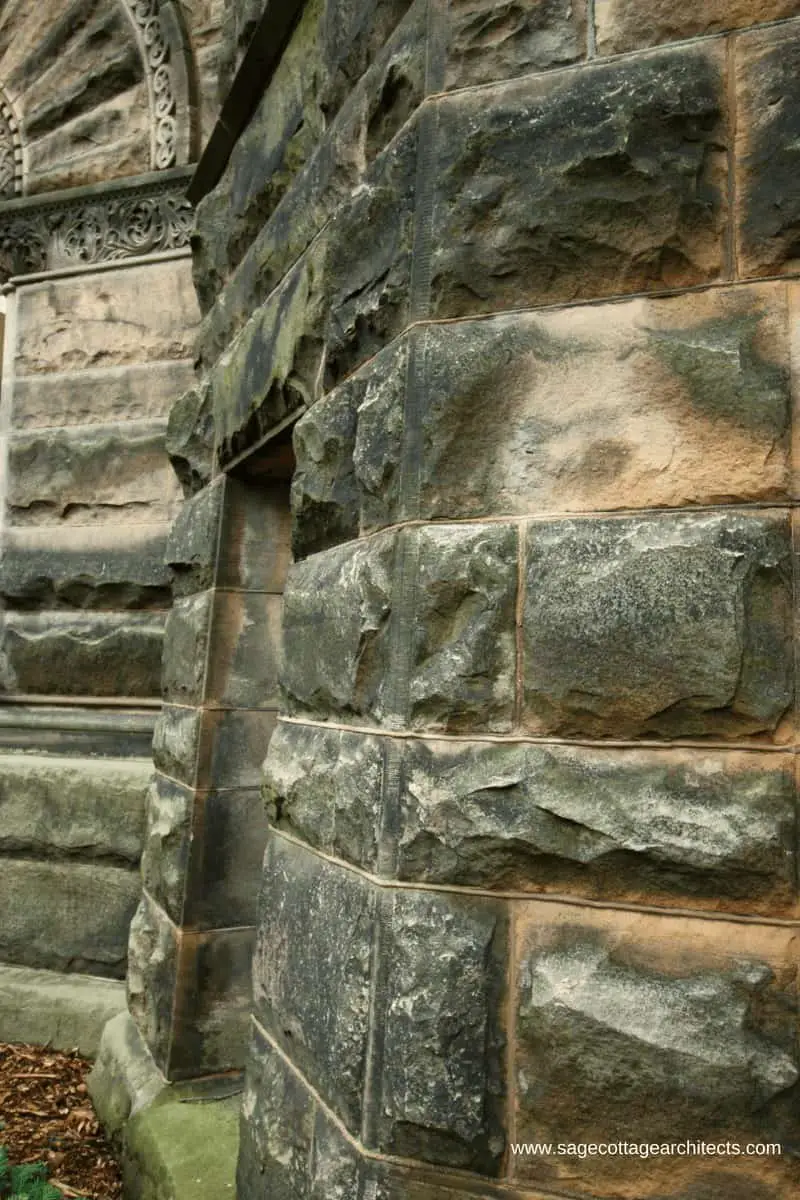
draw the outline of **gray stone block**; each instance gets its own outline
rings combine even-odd
[[[171,568],[175,596],[183,596],[206,590],[214,585],[216,572],[216,559],[220,533],[219,524],[221,517],[223,489],[221,485],[207,487],[185,501],[169,532],[164,555],[165,563]]]
[[[793,837],[795,786],[791,755],[714,750],[606,749],[576,746],[409,741],[402,765],[398,826],[397,871],[399,878],[427,883],[537,891],[564,891],[588,897],[747,911],[792,911],[795,899],[795,851]],[[285,791],[304,791],[305,778]],[[297,753],[297,771],[305,760]]]
[[[165,700],[186,704],[200,703],[204,698],[207,657],[214,597],[212,591],[205,591],[176,601],[167,619],[164,632],[163,659],[161,678],[161,691]]]
[[[581,0],[566,6],[555,0],[531,0],[523,6],[508,2],[499,5],[492,0],[455,0],[450,9],[450,31],[446,82],[449,87],[462,87],[496,81],[571,63],[585,56],[587,43],[586,4]]]
[[[108,369],[99,368],[53,374],[19,377],[14,380],[13,425],[17,431],[30,431],[35,428],[68,425],[110,424],[123,421],[143,421],[166,417],[176,397],[192,384],[193,376],[192,361],[185,360],[146,363]]]
[[[209,710],[204,711],[202,726],[202,747],[198,760],[197,778],[199,787],[225,790],[233,788],[259,788],[261,781],[261,767],[277,718],[277,712],[271,709],[253,710]]]
[[[774,734],[792,701],[790,524],[785,513],[728,513],[707,515],[653,515],[612,520],[570,521],[537,524],[529,527],[524,631],[525,724],[531,732],[621,737]]]
[[[191,494],[199,490],[210,481],[213,465],[214,423],[208,387],[201,386],[187,390],[171,407],[166,430],[164,447],[172,467],[186,494]]]
[[[223,707],[240,708],[277,708],[279,703],[278,681],[281,669],[282,647],[281,613],[282,601],[280,596],[259,592],[216,591],[213,604],[212,636],[205,693],[206,700]]]
[[[145,800],[151,769],[149,761],[67,757],[24,754],[0,755],[0,852],[7,854],[66,856],[112,860],[122,864],[137,865],[141,854],[145,819]]]
[[[141,864],[142,882],[146,891],[177,925],[182,925],[187,867],[192,836],[194,797],[192,790],[156,773],[153,778],[147,796],[147,825]]]
[[[164,704],[156,720],[152,744],[153,761],[156,769],[166,776],[191,786],[195,783],[202,716],[201,710]]]
[[[196,794],[190,850],[184,883],[183,922],[186,926],[202,929],[255,926],[263,859],[268,830],[267,814],[258,788],[213,790]]]
[[[179,1080],[243,1069],[245,1061],[247,1034],[252,1006],[252,967],[256,932],[252,927],[203,931],[182,931],[177,978],[171,998],[174,1003],[168,1071],[170,1079]]]
[[[285,829],[318,849],[371,871],[377,867],[382,811],[382,794],[384,770],[382,740],[369,736],[296,724],[278,723],[264,765],[263,793],[273,826]]]
[[[125,986],[120,981],[0,965],[0,1041],[11,1043],[48,1045],[58,1050],[69,1051],[76,1047],[82,1055],[91,1058],[96,1056],[105,1024],[125,1010]]]
[[[128,1009],[159,1071],[169,1078],[169,1060],[173,1029],[173,1009],[179,968],[177,932],[160,908],[145,893],[141,898],[130,926],[128,949],[127,993]]]
[[[326,551],[294,565],[288,575],[283,614],[284,649],[282,681],[290,711],[308,711],[320,716],[353,715],[372,721],[380,718],[386,704],[383,695],[388,665],[390,615],[396,534],[388,534]]]
[[[372,945],[375,917],[375,894],[369,884],[359,876],[335,866],[273,833],[268,839],[259,909],[258,938],[253,967],[255,1016],[354,1134],[360,1130],[368,1044]]]
[[[476,1170],[490,1176],[498,1173],[504,1148],[504,999],[507,945],[505,908],[500,903],[454,895],[390,891],[382,898],[380,944],[381,993],[385,1007],[380,1058],[372,1084],[377,1093],[371,1119],[375,1149],[408,1158]]]
[[[218,582],[219,587],[282,594],[291,557],[291,541],[289,495],[289,484],[282,481],[270,482],[262,479],[252,482],[227,476],[225,480],[224,509],[219,551]]]
[[[710,43],[596,65],[579,72],[555,73],[486,90],[463,93],[439,104],[433,239],[432,315],[452,317],[546,303],[699,284],[718,278],[724,266],[727,173],[724,59],[720,47]]]
[[[75,862],[43,861],[3,856],[0,874],[0,960],[11,964],[117,978],[124,977],[129,926],[140,894],[139,871],[123,867]]]
[[[493,525],[430,526],[419,529],[419,561],[414,602],[410,681],[410,722],[413,728],[433,728],[454,731],[479,728],[504,733],[512,726],[516,681],[515,609],[517,586],[517,532],[513,526]]]

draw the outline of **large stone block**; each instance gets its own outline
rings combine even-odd
[[[401,769],[396,865],[399,878],[426,883],[536,891],[559,891],[591,898],[733,910],[794,913],[797,900],[795,881],[796,857],[793,836],[795,781],[791,754],[657,749],[605,749],[581,746],[429,741],[408,742]],[[300,793],[307,785],[304,777],[293,786]],[[304,764],[299,754],[294,767],[298,774]]]
[[[188,260],[172,260],[105,272],[100,275],[82,275],[24,286],[17,293],[18,340],[14,371],[18,374],[107,368],[153,361],[192,359],[194,328],[199,319]]]
[[[479,728],[501,733],[511,729],[516,691],[516,644],[515,611],[517,588],[517,532],[514,526],[492,525],[427,526],[418,531],[419,558],[413,604],[409,702],[410,724],[415,728],[432,728],[456,731]]]
[[[800,261],[800,183],[797,176],[800,165],[800,22],[752,33],[737,38],[736,81],[738,108],[736,148],[739,210],[737,249],[739,271],[746,277],[796,272]]]
[[[25,610],[69,608],[75,609],[124,610],[167,609],[171,602],[170,574],[163,560],[167,529],[163,524],[123,526],[101,525],[97,526],[75,525],[56,530],[51,527],[6,527],[5,544],[0,562],[0,592],[12,608]]]
[[[116,978],[124,978],[129,927],[140,893],[140,878],[137,870],[103,864],[55,861],[41,861],[3,856],[0,866],[0,959],[7,963]]]
[[[145,801],[151,765],[147,760],[96,759],[25,754],[7,754],[0,757],[0,852],[9,853],[40,854],[105,859],[136,866],[142,851],[145,817]]]
[[[179,489],[164,449],[164,435],[161,426],[129,424],[124,426],[80,428],[15,435],[10,438],[8,502],[11,521],[17,524],[110,522],[115,523],[168,520],[176,510]]]
[[[127,994],[128,1008],[160,1071],[168,1075],[170,1048],[172,1036],[173,1010],[178,971],[178,942],[177,931],[160,908],[145,893],[141,898],[130,926],[128,949]]]
[[[214,598],[213,591],[205,591],[176,601],[168,616],[164,632],[163,663],[161,681],[164,700],[184,704],[195,704],[203,702],[207,667],[207,658]]]
[[[208,386],[200,386],[186,391],[171,407],[165,437],[165,449],[173,469],[186,493],[190,495],[206,485],[212,476],[215,429]]]
[[[192,360],[184,360],[135,364],[107,369],[99,368],[54,374],[18,377],[14,380],[13,403],[13,425],[16,430],[30,432],[35,428],[154,420],[167,417],[174,400],[194,381]]]
[[[794,1155],[741,1155],[746,1143],[795,1142],[799,1065],[796,1037],[797,950],[792,929],[616,911],[582,910],[578,916],[574,907],[530,902],[517,907],[517,967],[516,1128],[518,1141],[564,1143],[564,1154],[513,1156],[510,1163],[515,1180],[574,1196],[786,1196],[796,1190],[800,1177]],[[678,1145],[686,1142],[739,1143],[739,1155],[660,1153],[579,1156],[578,1144]]]
[[[5,612],[0,623],[0,691],[5,693],[103,697],[154,697],[158,695],[164,625],[164,613],[91,613],[48,611],[30,614]]]
[[[730,513],[702,515],[663,515],[532,524],[528,532],[527,585],[524,612],[524,722],[530,732],[607,736],[789,736],[779,728],[793,699],[792,588],[789,517],[784,513]]]
[[[194,796],[192,790],[156,773],[147,794],[147,825],[141,864],[142,882],[146,891],[177,925],[182,924],[187,867],[192,835]]]
[[[291,525],[288,483],[263,481],[251,482],[227,476],[225,480],[225,489],[218,569],[218,587],[282,594],[291,557]]]
[[[272,834],[267,844],[259,909],[259,932],[253,967],[255,1016],[352,1132],[360,1132],[369,1030],[372,951],[375,920],[375,891],[364,879]]]
[[[166,776],[191,786],[195,783],[202,714],[199,709],[165,704],[157,717],[153,734],[152,751],[154,764],[157,770]]]
[[[455,0],[449,11],[449,41],[446,83],[448,87],[460,87],[497,81],[574,62],[585,56],[587,43],[587,12],[584,0],[565,5],[557,0],[526,0],[522,3],[506,0],[499,4],[494,0]]]
[[[209,709],[203,714],[202,733],[202,744],[197,763],[198,787],[219,789],[242,788],[258,788],[261,781],[261,766],[277,720],[277,712],[270,709],[253,710]]]
[[[377,868],[383,803],[384,755],[381,740],[371,736],[290,723],[278,723],[264,765],[264,796],[273,825],[284,829],[326,853],[372,871]]]
[[[600,0],[595,0],[597,51],[603,55],[623,52],[652,45],[716,33],[724,30],[746,28],[752,25],[798,15],[797,0],[707,0],[701,5],[688,0]]]
[[[380,946],[380,992],[385,1006],[383,1037],[373,1085],[377,1090],[371,1117],[370,1143],[382,1151],[414,1159],[472,1169],[487,1175],[497,1175],[504,1148],[505,1033],[504,1028],[506,933],[505,911],[502,904],[455,895],[394,891],[382,898]]]
[[[546,303],[693,285],[717,279],[724,267],[727,174],[725,78],[721,48],[710,43],[524,80],[486,91],[468,92],[439,102],[435,161],[432,284],[432,313],[440,318]]]
[[[257,592],[219,591],[215,594],[212,623],[212,637],[209,656],[206,699],[220,706],[234,708],[279,707],[278,680],[280,672],[282,635],[281,628],[282,601],[280,596]]]
[[[387,681],[393,567],[397,535],[389,534],[326,551],[294,565],[288,573],[283,619],[284,645],[282,682],[289,711],[307,711],[323,716],[352,714],[366,720],[378,720],[387,706],[384,691]]]
[[[247,1034],[252,1004],[251,970],[256,932],[252,927],[181,933],[179,966],[175,987],[171,1043],[168,1064],[169,1078],[177,1080],[241,1069],[245,1063]]]
[[[220,533],[220,520],[222,508],[223,488],[221,480],[218,484],[204,488],[184,502],[170,530],[164,557],[173,575],[175,596],[183,596],[206,590],[214,585],[216,574],[216,562]]]
[[[250,927],[255,926],[263,859],[268,829],[267,815],[258,787],[198,792],[195,797],[191,839],[184,885],[182,924],[195,929]]]

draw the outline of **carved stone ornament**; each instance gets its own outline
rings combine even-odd
[[[193,223],[193,210],[184,195],[186,179],[168,186],[161,184],[135,188],[116,188],[81,199],[19,206],[10,211],[0,211],[0,275],[5,277],[28,274],[117,260],[187,247]]]
[[[17,120],[4,92],[0,88],[0,200],[12,199],[22,193],[22,151]]]
[[[152,167],[157,170],[163,170],[175,165],[177,154],[177,106],[173,76],[173,65],[170,60],[170,45],[163,26],[160,11],[160,0],[126,0],[142,46],[149,87],[153,122]]]

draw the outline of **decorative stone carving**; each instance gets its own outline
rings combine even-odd
[[[193,223],[193,210],[184,196],[185,179],[133,188],[126,186],[91,192],[83,198],[32,205],[20,204],[0,214],[0,276],[22,275],[122,259],[187,247]]]
[[[177,105],[169,40],[160,14],[161,0],[125,0],[136,28],[142,48],[145,67],[147,73],[153,122],[152,135],[152,167],[157,170],[163,170],[175,165],[177,156]]]
[[[10,199],[20,194],[22,189],[22,151],[17,120],[4,91],[0,87],[0,200]]]

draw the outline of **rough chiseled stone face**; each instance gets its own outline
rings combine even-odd
[[[168,616],[164,636],[164,649],[162,671],[162,691],[165,700],[184,704],[202,702],[206,672],[206,661],[213,600],[213,592],[205,591],[176,601]]]
[[[389,649],[389,629],[395,537],[387,535],[317,554],[290,568],[285,595],[283,620],[284,646],[282,681],[290,711],[308,711],[320,716],[356,714],[363,719],[378,720],[386,705],[382,692],[386,679]]]
[[[378,1101],[373,1115],[375,1143],[382,1151],[431,1162],[470,1168],[489,1175],[496,1174],[503,1149],[504,1036],[502,1012],[505,973],[506,933],[503,907],[492,902],[453,896],[396,892],[382,898],[380,953],[385,1012]]]
[[[219,486],[212,486],[204,489],[184,502],[177,517],[170,530],[164,558],[172,571],[174,580],[174,592],[176,596],[190,595],[210,588],[215,583],[215,572],[223,489]]]
[[[127,997],[129,1010],[162,1072],[167,1073],[172,1031],[172,1012],[178,968],[178,947],[175,930],[161,911],[147,896],[143,894],[130,925],[128,949]]]
[[[532,890],[566,890],[589,897],[772,912],[795,904],[793,826],[795,787],[791,756],[744,752],[608,749],[575,746],[410,741],[402,761],[396,866],[400,878],[425,883]]]
[[[375,918],[375,891],[359,876],[342,870],[274,834],[268,840],[259,910],[259,931],[253,968],[255,1016],[354,1133],[360,1129],[366,1066],[370,1000],[372,943]]]
[[[737,42],[736,85],[739,108],[737,127],[737,187],[740,197],[740,218],[737,238],[739,269],[745,277],[796,272],[800,261],[800,148],[800,25],[794,24],[743,35]]]
[[[586,50],[586,7],[583,0],[565,4],[557,0],[500,0],[456,0],[450,7],[446,82],[449,87],[460,87],[497,81],[531,72],[568,64],[584,57]]]
[[[528,533],[524,637],[525,724],[531,732],[607,736],[697,736],[774,735],[792,702],[790,533],[787,515],[731,513],[727,514],[641,517],[532,524]]]
[[[637,59],[623,60],[453,97],[439,104],[434,183],[433,314],[441,318],[560,301],[697,284],[718,278],[724,263],[726,160],[725,84],[722,57],[718,46],[694,46]]]
[[[701,5],[688,0],[595,0],[595,14],[598,53],[605,54],[618,53],[666,42],[677,41],[730,29],[736,29],[798,15],[797,0],[707,0]]]
[[[165,438],[165,449],[174,471],[186,494],[190,495],[203,487],[211,479],[214,441],[214,424],[208,387],[188,389],[173,405],[170,411]]]
[[[418,534],[418,566],[414,589],[409,696],[409,718],[413,728],[509,730],[512,724],[516,681],[515,608],[517,589],[517,529],[505,525],[471,526],[422,527]]]
[[[166,912],[177,925],[182,922],[184,901],[185,879],[191,844],[193,794],[189,789],[156,773],[149,790],[147,804],[147,827],[141,866],[143,886],[148,893]]]
[[[797,1102],[798,1063],[795,1030],[796,950],[789,930],[641,914],[581,911],[561,905],[520,909],[516,1063],[518,1139],[527,1141],[582,1142],[780,1141]],[[797,1168],[790,1157],[740,1159],[688,1158],[676,1162],[675,1157],[576,1157],[514,1158],[514,1177],[577,1195],[643,1195],[701,1195],[704,1176],[716,1167],[730,1177],[729,1195],[752,1176],[763,1179],[767,1190],[740,1194],[779,1196],[797,1180]]]
[[[264,767],[264,798],[273,824],[290,832],[325,852],[371,870],[376,868],[381,818],[384,765],[381,741],[375,737],[280,722],[272,738]]]

